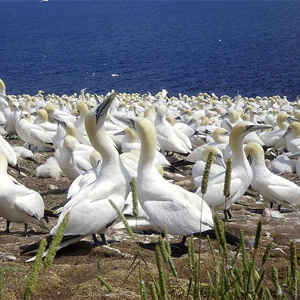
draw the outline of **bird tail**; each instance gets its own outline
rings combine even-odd
[[[225,235],[226,243],[234,246],[238,246],[240,242],[240,239],[232,234],[226,231],[225,230]],[[216,239],[216,234],[215,229],[211,229],[204,232],[201,232],[201,237],[208,236],[213,239]]]
[[[189,165],[193,165],[196,163],[188,161],[184,159],[183,159],[178,161],[171,164],[173,165],[171,166],[176,167],[180,167]]]
[[[22,246],[19,248],[23,249],[20,254],[21,255],[29,254],[32,253],[36,253],[38,251],[41,241],[41,240],[39,241],[34,243],[30,245]],[[53,236],[51,235],[47,235],[45,238],[47,242],[46,248],[48,248],[51,242],[52,242]]]

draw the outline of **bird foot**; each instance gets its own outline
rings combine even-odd
[[[228,218],[230,219],[226,218],[228,219],[223,218],[222,220],[225,222],[231,222],[244,221],[248,220],[248,216],[238,216],[240,217]]]

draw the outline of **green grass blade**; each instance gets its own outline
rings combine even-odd
[[[61,223],[57,230],[55,235],[49,247],[47,256],[46,256],[44,264],[44,268],[46,269],[50,267],[53,263],[57,250],[61,242],[67,225],[69,218],[69,212],[68,212]]]
[[[47,243],[45,239],[42,239],[41,243],[40,243],[39,247],[33,267],[29,278],[28,283],[25,290],[23,299],[26,300],[30,300],[31,298],[31,296],[34,292],[40,267],[42,263],[43,256],[46,246]]]

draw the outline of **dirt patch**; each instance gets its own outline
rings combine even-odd
[[[90,236],[77,243],[59,251],[52,267],[39,275],[34,299],[140,299],[139,280],[139,267],[136,262],[137,247],[125,230],[118,230],[108,229],[107,236],[110,246],[95,246]],[[257,225],[261,218],[263,224],[261,244],[258,250],[258,258],[262,257],[268,243],[272,240],[272,247],[267,264],[267,272],[265,281],[272,289],[270,267],[274,264],[278,267],[280,280],[284,279],[289,261],[289,248],[291,239],[296,241],[298,253],[300,253],[300,238],[299,234],[300,222],[300,214],[298,210],[283,208],[282,213],[274,214],[268,209],[269,204],[262,201],[257,193],[250,189],[246,195],[232,208],[232,216],[246,216],[247,220],[225,223],[226,230],[237,237],[242,229],[249,246],[249,253],[251,253]],[[18,299],[22,298],[33,265],[25,262],[31,256],[20,256],[20,248],[42,239],[46,233],[36,226],[29,226],[29,237],[22,236],[24,225],[11,223],[11,234],[4,233],[6,221],[0,218],[0,265],[4,271],[4,282],[3,299]],[[43,195],[46,208],[49,209],[66,200],[66,192],[70,183],[67,178],[61,177],[57,180],[50,178],[36,178],[35,173],[36,167],[54,153],[38,153],[34,155],[37,163],[23,159],[19,159],[19,165],[26,170],[27,177],[20,176],[15,170],[8,170],[11,174],[28,187],[35,190]],[[140,264],[144,281],[147,282],[151,279],[150,274],[157,277],[157,269],[155,257],[155,245],[159,238],[156,234],[150,235],[138,235],[138,239],[144,259],[147,263],[147,268],[144,263]],[[187,287],[190,270],[188,266],[188,250],[186,246],[179,249],[173,248],[172,256],[178,273],[180,285]],[[202,283],[207,281],[207,272],[212,271],[214,264],[207,240],[204,237],[201,241],[201,269]],[[168,175],[168,178],[174,179],[176,183],[190,190],[194,189],[191,179],[191,167],[186,167],[181,170],[185,176],[181,177]],[[104,278],[113,288],[115,292],[109,292],[107,288],[103,286],[97,278],[98,271],[97,262],[101,265]],[[177,290],[171,295],[175,299],[185,299]],[[49,228],[53,227],[56,223],[56,218],[50,217]],[[175,243],[182,239],[178,236],[171,236],[170,241]],[[23,144],[18,140],[10,140],[11,145]],[[228,248],[233,254],[236,247],[228,244]],[[288,176],[295,182],[299,179],[295,176]],[[198,249],[198,239],[194,239],[196,249]],[[212,240],[213,246],[217,249],[216,241]],[[172,275],[167,279],[172,281]]]

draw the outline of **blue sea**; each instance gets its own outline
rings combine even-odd
[[[270,96],[275,95],[286,96],[293,102],[300,93],[300,1],[59,1],[51,0],[47,2],[33,1],[8,1],[0,1],[0,26],[1,30],[0,63],[0,77],[5,81],[8,94],[34,94],[41,89],[47,93],[64,94],[78,93],[83,88],[87,88],[87,92],[104,94],[113,89],[119,92],[156,93],[165,88],[171,96],[180,94],[195,95],[202,92],[233,96],[238,92],[243,96]]]

